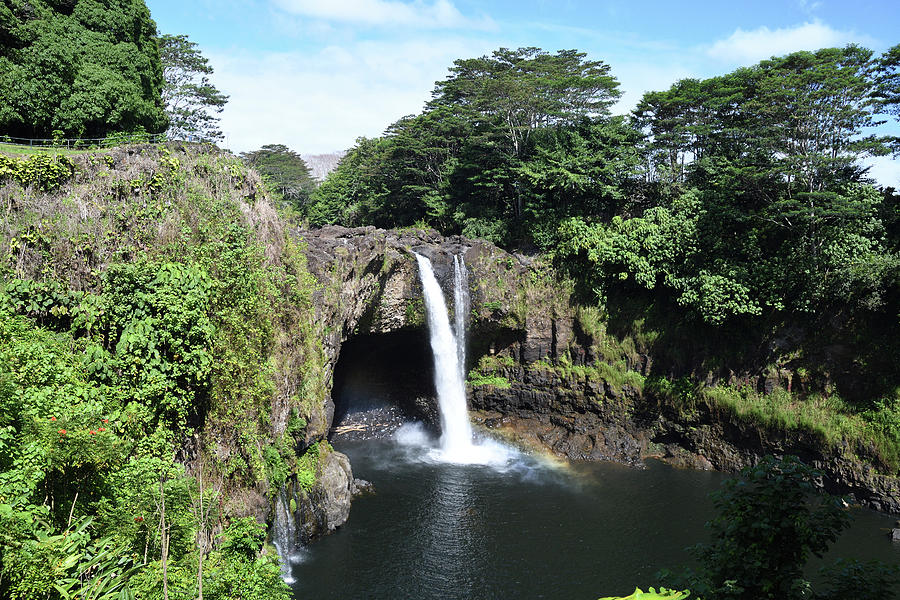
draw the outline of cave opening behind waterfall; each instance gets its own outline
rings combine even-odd
[[[439,419],[435,403],[434,368],[427,330],[423,327],[378,334],[367,333],[353,336],[342,344],[333,379],[332,398],[335,408],[330,437],[344,439],[375,439],[391,436],[403,422],[420,421],[437,433]]]

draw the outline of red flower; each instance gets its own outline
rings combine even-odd
[[[107,417],[106,419],[102,419],[102,421],[105,425],[106,424],[110,421],[109,420]]]
[[[138,516],[134,518],[134,522],[141,522],[145,519],[141,516]]]
[[[99,432],[104,432],[105,430],[105,428],[102,428],[102,427],[97,430]]]
[[[92,429],[89,433],[92,435],[96,435],[97,432],[93,430]]]
[[[55,421],[57,420],[55,416],[51,416],[50,421]]]
[[[61,430],[58,430],[58,433],[63,436],[66,435],[67,431],[68,430],[63,429],[59,429]]]

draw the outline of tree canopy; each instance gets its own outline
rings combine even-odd
[[[737,477],[726,481],[712,496],[718,515],[706,525],[712,533],[710,542],[691,548],[700,560],[698,571],[687,570],[676,580],[679,585],[689,586],[695,597],[722,600],[780,600],[788,598],[813,598],[821,600],[844,598],[872,599],[889,597],[900,576],[900,570],[895,566],[855,561],[841,561],[826,570],[830,590],[813,592],[813,586],[805,579],[804,568],[812,556],[821,557],[851,520],[839,498],[824,494],[817,484],[823,475],[790,455],[780,460],[767,455],[757,465],[744,468]],[[664,579],[673,578],[671,573],[663,571]]]
[[[171,139],[196,139],[200,141],[215,141],[223,139],[223,134],[218,128],[219,119],[216,115],[222,112],[229,98],[210,83],[209,76],[214,72],[207,59],[203,56],[195,43],[190,41],[186,35],[164,34],[158,38],[160,58],[162,64],[164,81],[162,96],[170,122],[168,134]]]
[[[900,121],[900,43],[889,49],[878,59],[876,80],[877,86],[875,94],[876,106],[884,112],[892,115]],[[891,140],[891,145],[895,155],[900,154],[900,137],[894,136]]]
[[[880,134],[879,123],[897,113],[897,46],[880,56],[856,45],[791,53],[707,79],[683,79],[666,90],[646,93],[630,116],[611,116],[608,109],[618,96],[618,85],[607,64],[575,51],[546,52],[535,48],[500,49],[486,56],[455,61],[422,112],[399,119],[379,138],[361,139],[310,198],[307,216],[312,224],[374,225],[388,227],[428,224],[447,234],[461,234],[528,251],[543,251],[576,282],[581,299],[608,309],[619,299],[643,299],[691,323],[721,331],[763,331],[763,324],[788,323],[813,331],[841,316],[878,330],[896,331],[900,283],[900,244],[896,193],[878,188],[867,174],[865,160],[888,153],[895,141]],[[888,362],[871,355],[868,364],[893,372]],[[892,374],[877,385],[889,390]]]
[[[50,138],[56,130],[77,137],[102,137],[112,132],[144,130],[156,134],[166,129],[167,121],[161,100],[162,70],[156,43],[156,27],[143,0],[127,0],[63,2],[9,0],[0,5],[0,132],[9,136]]]
[[[447,79],[436,83],[432,99],[422,114],[405,117],[389,127],[384,137],[374,142],[362,141],[342,161],[366,174],[346,212],[358,223],[407,225],[424,219],[446,230],[506,243],[542,235],[548,212],[555,210],[554,202],[562,204],[562,210],[580,210],[575,202],[561,201],[561,189],[569,184],[577,187],[583,199],[596,190],[601,204],[610,198],[609,174],[625,175],[636,156],[625,146],[611,143],[629,139],[632,131],[624,120],[610,118],[608,109],[619,96],[618,83],[605,63],[586,59],[586,54],[568,49],[552,54],[537,48],[501,49],[483,57],[455,61]],[[313,199],[312,210],[320,214],[331,212],[316,207],[322,202],[334,203],[335,187],[327,181]],[[580,161],[561,160],[561,146],[568,144],[583,149]],[[596,179],[588,171],[599,168],[598,161],[603,160],[606,179]],[[345,181],[351,178],[344,166],[329,177]],[[582,137],[587,130],[599,134],[589,142]],[[550,130],[572,130],[555,137]],[[592,163],[589,152],[599,157]]]
[[[242,158],[265,178],[270,188],[289,204],[301,210],[305,208],[310,194],[316,186],[316,182],[313,178],[305,161],[298,153],[281,144],[268,144],[255,151],[240,154]]]

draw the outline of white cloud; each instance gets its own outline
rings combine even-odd
[[[764,26],[749,32],[739,28],[727,38],[715,42],[707,50],[707,54],[711,57],[730,64],[751,64],[767,58],[801,50],[815,50],[825,47],[843,46],[852,42],[863,42],[860,35],[851,31],[840,31],[818,21],[790,27],[771,30]]]
[[[320,20],[380,26],[393,26],[435,29],[442,28],[493,28],[493,23],[487,18],[473,20],[463,15],[450,0],[435,0],[430,5],[418,0],[412,3],[394,0],[275,0],[275,4],[287,12]]]
[[[900,190],[900,161],[888,156],[881,157],[874,157],[864,161],[864,164],[871,167],[867,174],[877,181],[881,185],[886,187],[890,186]]]
[[[665,90],[669,88],[677,81],[684,78],[695,76],[695,71],[682,63],[675,63],[665,64],[661,61],[651,62],[622,63],[616,62],[611,63],[614,73],[620,81],[620,89],[624,94],[613,108],[613,112],[619,114],[625,114],[634,108],[646,92],[651,91]]]
[[[441,39],[413,40],[403,42],[361,41],[342,46],[329,46],[312,55],[298,52],[246,56],[210,55],[215,71],[215,85],[231,97],[222,114],[221,128],[227,135],[227,145],[234,151],[252,150],[268,143],[284,143],[298,152],[314,154],[350,148],[358,136],[379,136],[389,124],[406,115],[418,113],[430,96],[435,81],[445,78],[449,67],[456,58],[486,54],[493,48],[493,42],[443,37]]]
[[[817,11],[822,7],[823,3],[817,0],[797,0],[798,8],[807,14],[811,14]]]

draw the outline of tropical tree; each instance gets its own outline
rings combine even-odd
[[[361,137],[340,161],[335,169],[311,194],[309,207],[305,214],[313,226],[337,224],[353,226],[362,224],[360,216],[364,204],[370,206],[378,195],[375,174],[382,146],[387,143],[383,138],[369,138]],[[396,224],[403,224],[398,215]]]
[[[278,194],[288,203],[301,210],[306,207],[311,192],[316,186],[316,182],[313,178],[307,165],[301,155],[282,144],[267,144],[257,150],[241,154],[242,158],[265,178],[272,191]]]
[[[206,141],[215,141],[223,139],[223,134],[218,128],[220,114],[228,100],[228,96],[219,91],[209,80],[209,76],[213,74],[213,69],[207,58],[203,56],[195,43],[190,41],[186,35],[164,34],[158,38],[160,58],[162,62],[164,81],[162,96],[170,122],[168,133],[170,138]]]
[[[876,99],[876,106],[882,111],[893,115],[900,121],[900,43],[885,52],[877,61],[876,79],[877,87],[874,95]],[[891,141],[892,149],[895,155],[900,153],[900,137],[894,136]]]
[[[607,115],[610,107],[620,95],[617,80],[610,74],[610,66],[601,61],[586,60],[586,54],[572,50],[561,50],[553,55],[534,46],[515,50],[500,48],[489,56],[455,61],[446,80],[437,82],[429,109],[442,106],[449,107],[473,124],[482,150],[490,149],[499,155],[486,162],[494,168],[482,171],[485,176],[475,185],[492,195],[510,199],[514,218],[520,220],[524,217],[525,203],[516,178],[508,179],[506,175],[529,153],[532,134],[540,128],[558,125],[572,125],[584,116]],[[484,157],[478,152],[480,162]]]
[[[879,599],[892,597],[900,573],[900,569],[877,562],[838,561],[836,565],[825,570],[828,590],[814,590],[803,570],[810,558],[822,556],[851,520],[841,499],[824,493],[820,489],[821,473],[792,456],[781,458],[766,456],[755,465],[743,469],[737,477],[728,480],[711,496],[718,515],[706,524],[711,532],[711,541],[690,549],[700,560],[698,570],[686,569],[679,574],[663,571],[661,576],[691,590],[699,598],[714,600],[782,600],[788,598],[828,600],[843,598]]]
[[[448,78],[436,83],[430,107],[450,105],[457,109],[464,109],[488,118],[492,126],[500,128],[514,155],[520,158],[526,149],[531,133],[541,127],[557,124],[570,124],[583,116],[605,114],[619,96],[618,83],[610,73],[610,66],[600,61],[585,60],[586,54],[572,50],[560,50],[554,55],[534,47],[514,49],[499,48],[489,56],[455,61]]]
[[[133,131],[162,132],[168,121],[161,101],[162,71],[156,40],[156,27],[143,0],[111,0],[107,2],[51,2],[47,0],[13,0],[0,4],[0,132],[9,136],[51,138],[60,134],[81,137],[103,137],[112,132]]]

